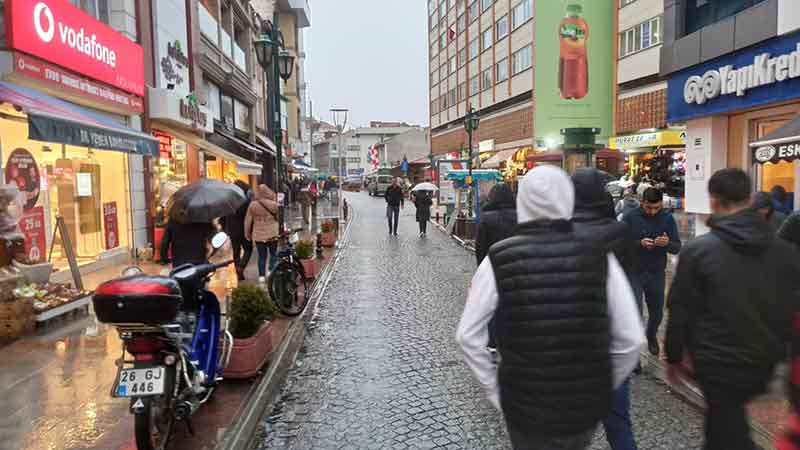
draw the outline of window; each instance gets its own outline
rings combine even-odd
[[[480,90],[479,85],[479,76],[475,76],[470,79],[470,84],[469,95],[474,95],[478,94]]]
[[[620,58],[657,45],[661,43],[660,26],[661,18],[660,16],[644,22],[620,33],[620,43],[619,48]]]
[[[440,66],[440,81],[445,81],[448,75],[448,67],[447,63],[445,63]]]
[[[479,15],[478,4],[478,0],[473,0],[469,7],[468,14],[470,23],[475,20],[477,20]]]
[[[481,5],[482,5],[481,9],[482,11],[486,11],[488,9],[493,5],[494,1],[495,0],[481,0]]]
[[[441,96],[441,107],[442,111],[446,110],[449,107],[448,96],[446,92],[445,95]]]
[[[509,59],[505,58],[497,63],[496,68],[496,82],[499,83],[508,79],[508,60]]]
[[[522,25],[532,18],[533,12],[532,4],[532,0],[524,0],[512,9],[512,29],[515,30]]]
[[[764,1],[765,0],[696,0],[694,1],[686,2],[684,7],[686,28],[685,33],[689,34],[701,29],[704,27],[720,21]]]
[[[636,1],[637,0],[620,0],[620,7],[623,7]]]
[[[347,162],[350,163],[354,163],[358,164],[361,162],[361,158],[359,157],[347,157]]]
[[[465,6],[466,8],[465,0],[458,0],[457,3],[457,15],[461,16],[462,15],[465,13]]]
[[[482,33],[481,46],[481,50],[484,51],[492,47],[493,43],[493,29],[489,28]]]
[[[479,46],[479,42],[477,38],[475,38],[469,42],[469,59],[471,60],[478,56],[478,55],[480,51]]]
[[[223,94],[220,96],[221,114],[221,119],[224,125],[229,128],[233,128],[235,123],[234,120],[234,113],[233,98],[227,95]]]
[[[430,54],[431,58],[435,57],[439,52],[439,46],[438,41],[434,41],[430,49]]]
[[[234,127],[239,130],[247,132],[251,131],[250,130],[250,109],[248,106],[236,99],[234,99]]]
[[[455,74],[457,70],[456,59],[455,57],[451,57],[448,64],[449,68],[448,72],[450,75]]]
[[[492,68],[488,68],[482,71],[481,78],[481,90],[486,90],[492,87],[492,72],[493,72]]]
[[[430,76],[430,85],[433,86],[437,84],[438,84],[439,80],[438,68],[435,69],[434,68]]]
[[[505,15],[499,19],[496,24],[496,40],[498,41],[502,39],[507,36],[508,32],[508,17],[509,16]]]
[[[208,105],[212,112],[213,118],[217,120],[221,120],[221,114],[220,91],[219,87],[210,81],[203,79],[203,85],[206,92]]]
[[[457,100],[457,93],[456,88],[454,88],[450,90],[449,94],[450,100],[449,99],[450,105],[452,107],[456,106]]]
[[[348,145],[347,148],[347,152],[352,153],[360,153],[361,149],[362,148],[358,145]]]
[[[459,68],[464,66],[467,62],[467,51],[466,47],[459,49],[457,56],[457,64]]]
[[[447,0],[447,8],[448,10],[455,6],[455,0]]]
[[[73,5],[81,9],[98,20],[106,24],[110,24],[108,0],[69,0]]]
[[[466,29],[466,16],[464,13],[460,14],[457,20],[457,33],[459,34],[463,33]]]
[[[532,64],[532,50],[530,45],[525,47],[512,54],[512,75],[516,75],[530,68]]]
[[[457,100],[458,102],[462,102],[466,100],[467,93],[466,92],[466,83],[460,83],[457,89]]]
[[[440,51],[445,49],[447,44],[447,32],[445,32],[440,35],[439,45]]]
[[[439,19],[438,10],[435,10],[431,13],[430,18],[430,22],[429,27],[432,31],[433,30],[438,26]]]
[[[431,101],[431,107],[430,105],[432,115],[437,114],[438,114],[439,110],[438,109],[438,102],[439,104],[438,98]]]

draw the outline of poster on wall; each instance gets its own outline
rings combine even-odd
[[[24,212],[34,208],[38,200],[40,192],[41,182],[39,170],[33,155],[27,150],[23,148],[16,148],[10,155],[7,162],[5,170],[5,179],[8,184],[16,186],[25,198]]]
[[[29,263],[38,263],[43,262],[46,251],[46,237],[44,208],[40,206],[26,211],[22,216],[19,223],[20,229],[24,236],[25,252]]]
[[[561,142],[561,129],[583,127],[600,128],[603,136],[611,135],[614,100],[614,90],[607,87],[614,85],[615,55],[614,45],[616,40],[615,21],[617,9],[613,0],[551,0],[535,2],[535,14],[536,19],[535,36],[536,48],[533,66],[537,68],[535,72],[534,90],[536,138],[544,141]]]
[[[91,173],[83,173],[79,172],[77,175],[77,193],[79,197],[92,197],[92,178]]]
[[[447,175],[454,170],[459,170],[466,167],[466,161],[456,160],[441,160],[437,162],[439,166],[438,171],[439,178],[438,182],[439,190],[439,205],[456,205],[456,195],[455,182],[447,179]]]
[[[118,223],[117,206],[116,202],[103,203],[104,229],[106,250],[110,250],[119,246],[119,236]]]

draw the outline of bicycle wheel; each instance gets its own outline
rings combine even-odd
[[[268,290],[272,299],[276,306],[284,315],[292,317],[300,314],[304,309],[307,302],[308,290],[308,284],[306,280],[304,270],[302,266],[299,262],[291,263],[287,261],[281,261],[270,275],[268,281]]]

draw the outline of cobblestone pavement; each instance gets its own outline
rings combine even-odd
[[[278,402],[262,423],[256,440],[258,449],[314,450],[421,449],[510,449],[500,415],[491,407],[461,359],[454,340],[454,331],[463,306],[469,279],[475,267],[474,257],[437,230],[430,230],[427,238],[418,239],[413,205],[402,211],[399,237],[388,237],[383,199],[368,198],[365,194],[348,194],[356,216],[349,242],[337,266],[295,367],[291,370]],[[670,394],[665,386],[646,374],[635,379],[632,386],[633,415],[640,449],[700,449],[701,415]],[[601,431],[598,431],[593,449],[608,449]]]

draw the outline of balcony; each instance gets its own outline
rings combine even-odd
[[[233,59],[236,64],[243,72],[247,73],[247,61],[245,52],[241,48],[237,43],[233,43]]]
[[[199,7],[199,16],[200,30],[203,36],[204,36],[217,46],[219,46],[219,34],[218,32],[219,28],[218,23],[209,11],[200,2]]]
[[[231,36],[228,32],[224,30],[220,30],[221,38],[221,44],[220,46],[223,53],[230,58],[233,59],[232,40]]]
[[[305,28],[310,26],[310,8],[307,0],[278,0],[278,6],[281,12],[293,11],[297,16],[297,28]]]

